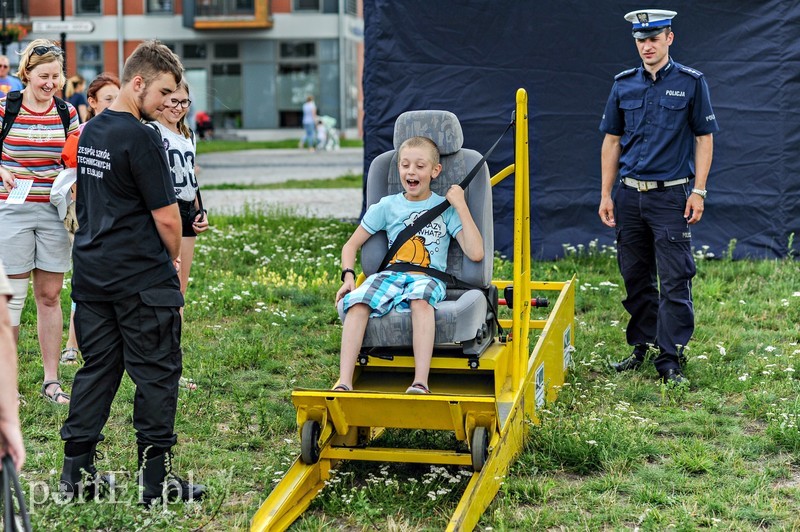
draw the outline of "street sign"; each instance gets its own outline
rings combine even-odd
[[[95,27],[93,22],[88,20],[74,20],[70,21],[33,21],[31,30],[35,33],[90,33],[94,31]]]

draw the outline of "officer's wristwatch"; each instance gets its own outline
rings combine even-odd
[[[707,195],[707,191],[708,190],[704,189],[693,188],[691,192],[698,195],[704,199],[705,199]]]

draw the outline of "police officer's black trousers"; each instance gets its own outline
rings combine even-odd
[[[617,239],[618,262],[628,295],[622,303],[631,316],[626,332],[628,343],[632,345],[649,343],[658,345],[662,354],[654,360],[657,370],[662,373],[669,369],[681,367],[678,358],[680,346],[686,346],[694,331],[694,317],[691,284],[696,271],[691,249],[691,235],[689,227],[683,216],[690,187],[686,184],[643,192],[620,185],[615,196],[615,212]]]
[[[133,409],[133,421],[139,446],[170,447],[177,443],[174,428],[179,383],[182,367],[182,354],[180,346],[181,324],[179,309],[184,300],[174,282],[170,281],[159,287],[148,289],[133,296],[111,302],[78,302],[74,320],[77,338],[85,363],[76,374],[72,390],[69,414],[61,430],[61,438],[69,443],[96,442],[109,416],[111,405],[125,370],[136,386]]]

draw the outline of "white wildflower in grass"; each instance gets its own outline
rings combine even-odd
[[[708,357],[704,355],[700,355],[695,358],[698,360],[706,360]]]
[[[725,356],[726,354],[726,348],[721,344],[716,344],[716,346],[719,350],[719,352],[721,356]]]
[[[739,303],[743,305],[747,303],[743,300],[739,300]]]
[[[790,366],[784,369],[784,371],[788,373],[792,373],[796,371],[795,370],[793,367]]]
[[[745,382],[749,377],[749,375],[748,373],[745,373],[737,378],[739,379],[737,380]]]
[[[619,324],[620,323],[619,320],[613,320],[610,322],[610,326],[613,327],[617,327]]]
[[[776,350],[776,347],[770,345],[765,347],[765,351],[770,352],[772,352]]]
[[[598,443],[594,440],[588,440],[585,442],[589,445],[596,446],[597,444]]]
[[[781,302],[782,306],[787,307],[789,306],[789,302],[788,299],[781,299]]]
[[[603,281],[599,283],[600,286],[613,287],[619,287],[619,285],[615,283],[608,281]]]
[[[231,298],[234,300],[242,300],[242,297],[238,295],[235,295]]]
[[[800,297],[800,291],[796,292],[795,291],[792,295],[792,297]]]

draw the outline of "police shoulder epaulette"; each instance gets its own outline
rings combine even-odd
[[[637,71],[637,68],[633,68],[626,70],[616,75],[614,79],[617,80],[631,75]]]
[[[697,79],[703,77],[703,73],[695,69],[681,65],[678,68],[678,70],[691,76]]]

